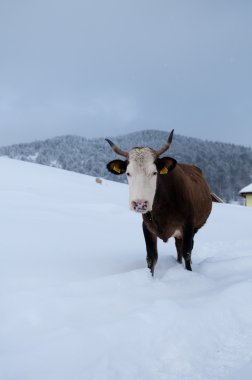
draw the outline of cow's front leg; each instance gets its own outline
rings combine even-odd
[[[181,252],[185,262],[185,266],[187,270],[192,271],[191,266],[191,255],[194,243],[194,234],[193,229],[191,225],[187,225],[184,230],[182,244],[181,248]]]
[[[145,239],[147,253],[147,257],[146,258],[148,267],[150,270],[153,277],[154,274],[154,269],[158,259],[157,244],[157,236],[151,232],[149,230],[146,226],[144,222],[143,223],[143,231]]]
[[[182,244],[182,240],[177,238],[175,238],[175,242],[177,253],[177,259],[178,263],[182,264],[182,256],[183,258],[181,250]]]

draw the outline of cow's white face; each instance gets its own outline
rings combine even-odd
[[[126,173],[127,175],[129,186],[129,205],[131,210],[142,213],[146,213],[152,210],[153,203],[157,185],[157,175],[166,175],[175,168],[177,161],[170,157],[165,157],[159,158],[156,152],[150,148],[147,147],[143,148],[133,148],[127,153],[123,153],[123,154],[127,159],[124,161],[116,159],[107,164],[107,169],[112,173],[118,175]],[[119,154],[123,155],[121,150]]]
[[[157,168],[155,162],[156,156],[152,149],[148,148],[133,148],[129,153],[128,163],[126,171],[129,187],[129,203],[130,209],[141,213],[145,213],[152,210],[153,202],[156,190],[157,176]]]

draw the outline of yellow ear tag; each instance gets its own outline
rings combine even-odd
[[[166,166],[158,173],[163,174],[167,174],[168,172],[168,168]]]
[[[113,166],[113,170],[118,173],[120,174],[121,172],[120,168],[117,166]]]

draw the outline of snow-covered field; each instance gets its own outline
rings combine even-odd
[[[252,379],[252,210],[244,207],[216,204],[207,225],[196,235],[193,257],[193,273],[189,272],[175,262],[175,246],[172,238],[167,245],[159,241],[159,258],[154,279],[150,275],[145,262],[145,247],[141,229],[141,216],[128,211],[128,190],[126,185],[105,181],[100,185],[96,183],[94,178],[57,169],[1,158],[0,163],[0,332],[0,380],[7,380],[238,380]]]

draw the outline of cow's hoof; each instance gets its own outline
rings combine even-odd
[[[154,270],[156,263],[156,261],[154,261],[150,258],[147,257],[147,265],[150,270],[152,276],[154,276]]]
[[[186,268],[186,270],[191,271],[192,271],[191,264],[190,262],[186,262],[185,264]]]

